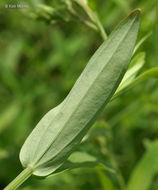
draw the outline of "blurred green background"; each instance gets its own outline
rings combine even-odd
[[[32,18],[33,12],[37,5],[41,3],[46,5],[53,6],[55,1],[51,0],[47,1],[28,1],[29,7],[27,10],[19,9],[7,9],[3,6],[11,1],[5,0],[0,2],[0,189],[2,189],[23,170],[18,157],[20,149],[25,139],[41,118],[46,112],[57,105],[65,98],[90,58],[103,41],[99,34],[81,23],[76,21],[71,20],[68,22],[60,21],[55,24],[51,24],[43,19],[36,19]],[[37,189],[40,190],[49,190],[53,189],[58,190],[123,190],[130,180],[131,190],[158,190],[158,94],[158,81],[155,79],[151,79],[138,85],[116,99],[110,102],[94,126],[98,129],[89,132],[89,137],[78,148],[79,151],[86,152],[110,164],[117,171],[111,172],[96,168],[83,168],[67,171],[49,178],[43,180],[32,177],[18,189],[29,190]],[[138,39],[139,40],[145,35],[152,32],[150,36],[139,49],[139,52],[145,52],[145,63],[140,72],[157,66],[158,62],[158,4],[157,0],[94,0],[90,0],[89,5],[98,15],[108,35],[121,20],[130,13],[130,11],[138,7],[142,9],[142,21]],[[131,180],[131,175],[135,172],[135,177]],[[144,182],[149,183],[143,188]],[[105,127],[104,133],[100,130]],[[137,189],[133,186],[137,183]],[[136,181],[137,178],[142,180]]]

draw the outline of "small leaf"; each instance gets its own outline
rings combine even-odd
[[[101,168],[106,171],[115,172],[115,170],[110,166],[106,163],[97,159],[97,158],[84,152],[76,152],[72,153],[68,159],[60,168],[55,171],[55,173],[64,172],[62,171],[73,169],[84,167],[86,167],[95,168],[93,167]]]
[[[89,129],[95,121],[97,117],[104,107],[107,104],[117,88],[126,71],[132,55],[140,23],[140,10],[135,10],[124,20],[120,24],[109,37],[107,41],[103,43],[93,56],[68,95],[62,103],[58,106],[47,113],[37,125],[25,142],[20,153],[20,158],[21,162],[24,167],[31,167],[34,175],[41,176],[47,176],[54,172],[64,163],[80,142]]]
[[[103,190],[116,190],[116,188],[113,182],[112,181],[102,170],[98,169],[96,170],[97,172],[99,177]]]
[[[144,42],[144,40],[145,42],[147,38],[151,36],[152,32],[151,32],[147,34],[137,43],[133,52],[134,55],[135,53]]]
[[[114,97],[118,95],[120,91],[121,91],[127,87],[134,79],[139,71],[143,66],[145,62],[145,53],[140,53],[135,57],[133,58],[130,65],[132,65],[132,67],[128,69],[128,70],[124,76],[116,92],[115,93]]]
[[[156,173],[158,173],[158,141],[157,141],[150,143],[150,147],[149,145],[146,152],[143,156],[134,169],[132,173],[128,183],[127,190],[148,190],[151,184],[153,178]]]
[[[124,92],[125,91],[135,86],[140,83],[150,79],[158,79],[158,67],[156,67],[151,69],[150,69],[141,74],[133,80],[127,84],[124,88],[120,88],[115,94],[112,99],[113,99]]]

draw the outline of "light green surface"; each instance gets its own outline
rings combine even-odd
[[[70,92],[63,102],[57,107],[46,114],[25,142],[20,153],[20,159],[24,167],[30,167],[34,169],[33,174],[39,176],[45,176],[50,174],[60,167],[81,140],[95,120],[98,115],[110,99],[114,93],[122,79],[129,63],[132,55],[140,23],[140,11],[136,10],[117,27],[111,34],[106,42],[105,41],[92,57]]]

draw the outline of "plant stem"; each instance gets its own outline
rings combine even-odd
[[[96,14],[96,24],[99,30],[99,32],[104,41],[107,40],[107,34],[106,34],[104,29],[98,17],[97,16]]]
[[[120,188],[121,190],[125,190],[125,182],[120,169],[117,162],[115,158],[115,154],[113,148],[113,144],[112,143],[113,141],[114,143],[112,130],[109,126],[109,128],[111,135],[111,141],[109,149],[111,149],[109,151],[109,155],[111,159],[111,162],[114,168],[116,169],[118,181],[119,181]]]
[[[76,2],[82,7],[87,14],[91,20],[96,26],[98,30],[98,31],[105,42],[106,39],[107,41],[107,35],[98,17],[91,9],[88,5],[81,0],[77,0]]]
[[[22,183],[30,177],[33,171],[32,168],[27,168],[23,170],[10,184],[3,189],[6,190],[14,190],[18,188]]]
[[[120,190],[125,190],[125,182],[119,167],[117,162],[115,158],[114,149],[113,151],[113,146],[112,142],[114,142],[113,139],[113,135],[110,125],[109,127],[107,123],[107,125],[110,133],[110,138],[108,138],[109,147],[105,149],[105,147],[107,147],[104,139],[103,139],[104,141],[100,141],[99,139],[99,145],[100,143],[101,150],[104,156],[107,157],[107,155],[110,159],[112,165],[115,170],[116,170],[117,176],[118,181],[120,186]]]

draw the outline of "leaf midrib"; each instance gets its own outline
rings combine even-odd
[[[130,30],[133,25],[134,22],[137,16],[138,15],[136,15],[129,27],[129,28],[122,39],[120,41],[118,45],[115,49],[115,50],[107,62],[107,63],[100,72],[101,73],[108,64],[113,57],[113,56],[117,50],[120,45],[126,37]],[[35,168],[39,167],[45,163],[41,163],[38,165],[35,164],[41,160],[51,147],[51,146],[56,140],[61,133],[63,129],[63,127],[58,133],[55,138],[50,144],[46,150],[34,164],[34,167],[36,165],[36,166]],[[76,111],[78,109],[78,105],[80,105],[82,101],[88,92],[92,87],[95,82],[99,76],[99,73],[93,82],[84,95],[81,99],[79,103],[78,104],[75,109],[69,117],[69,118],[65,123],[63,126],[64,126],[69,122],[73,115]],[[65,146],[53,157],[51,159],[55,158],[59,153],[63,151],[63,149],[71,143],[70,141],[66,146]],[[47,130],[51,125],[51,123],[47,128],[46,130],[45,128],[45,132],[42,136],[42,137],[46,134]],[[78,135],[82,129],[77,134],[71,141],[73,141]],[[37,151],[40,144],[41,141],[40,140],[37,147]],[[105,49],[104,49],[100,52],[101,54],[103,50],[104,51],[107,47],[106,45]],[[48,162],[50,160],[49,158]],[[46,162],[48,161],[43,161]]]

